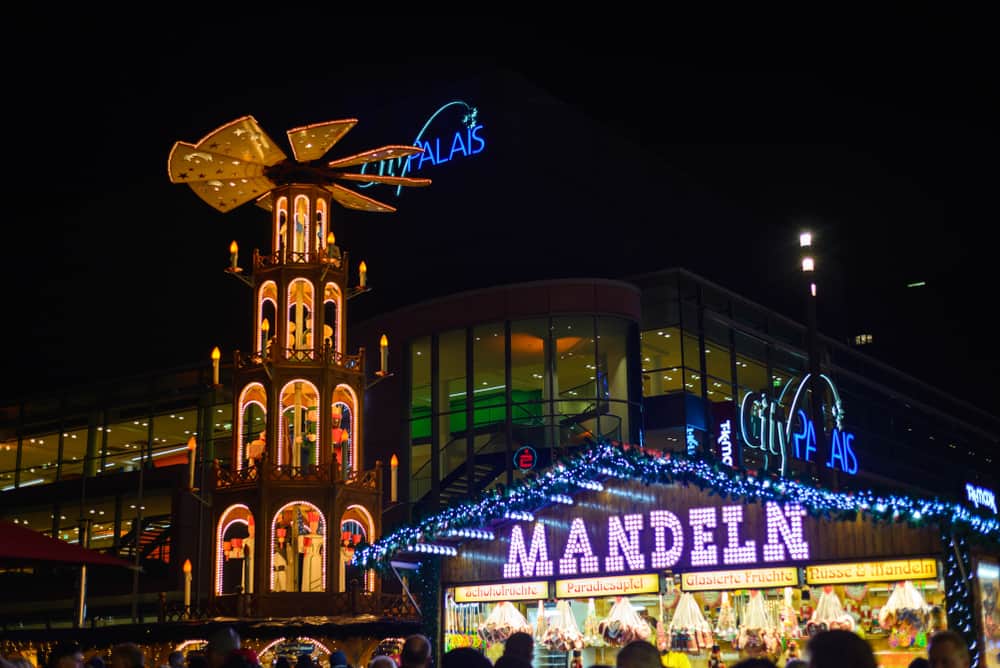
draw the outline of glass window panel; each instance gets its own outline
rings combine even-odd
[[[60,474],[62,479],[78,478],[82,476],[84,468],[84,461],[86,457],[87,428],[64,431],[63,446],[62,469]]]
[[[439,382],[443,391],[439,405],[439,410],[443,412],[456,411],[464,411],[466,399],[466,333],[463,329],[449,331],[440,335],[438,341],[438,350]]]
[[[422,337],[411,341],[410,346],[410,367],[411,373],[410,402],[410,417],[424,417],[429,416],[431,408],[431,346],[429,337]],[[429,435],[429,424],[425,430]]]
[[[542,415],[547,412],[542,402],[548,399],[545,365],[545,348],[548,335],[548,319],[534,319],[511,322],[511,344],[512,412],[513,423],[527,426],[540,424]],[[542,441],[536,438],[536,442]]]
[[[760,391],[768,388],[770,384],[767,377],[766,364],[766,344],[762,341],[753,337],[737,332],[735,336],[737,379],[738,384],[742,387],[756,391]]]
[[[683,366],[690,370],[691,374],[700,375],[701,371],[700,353],[698,343],[698,338],[689,331],[691,330],[685,330],[683,337]]]
[[[555,390],[554,394],[562,402],[557,412],[565,416],[580,416],[595,413],[597,393],[596,372],[596,340],[593,317],[586,316],[553,318],[552,323],[552,330],[555,349],[556,376],[553,380]]]
[[[136,469],[138,465],[138,460],[132,461],[147,447],[149,418],[139,418],[108,425],[107,444],[105,448],[103,469],[98,471],[112,474]]]
[[[58,461],[58,434],[54,432],[23,438],[23,445],[20,484],[23,486],[50,483],[55,481],[57,459]]]
[[[706,340],[705,347],[706,373],[728,385],[732,385],[732,373],[730,352],[727,344],[719,344]]]
[[[0,441],[0,490],[14,484],[17,457],[18,441],[16,437],[8,440]]]
[[[807,368],[807,361],[804,354],[789,351],[782,348],[772,348],[772,385],[776,388],[784,387],[790,380],[803,378]]]
[[[627,440],[629,432],[628,417],[628,376],[627,339],[630,325],[626,321],[615,318],[597,318],[598,338],[598,390],[600,398],[609,400],[607,404],[601,406],[600,435],[615,440]]]
[[[195,435],[198,429],[196,409],[178,410],[156,415],[154,423],[154,434],[153,445],[154,457],[159,452],[169,449],[185,446],[191,435]]]
[[[476,327],[473,332],[473,387],[476,425],[505,421],[506,390],[505,373],[505,358],[506,350],[504,326],[502,322]]]
[[[677,327],[663,327],[640,332],[640,344],[643,374],[643,396],[656,396],[681,390],[683,386],[681,372],[681,330]]]

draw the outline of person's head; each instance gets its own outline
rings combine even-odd
[[[94,654],[86,660],[85,665],[86,668],[106,668],[106,664],[103,658],[99,654]],[[30,668],[30,662],[27,667]]]
[[[643,640],[635,640],[622,647],[619,651],[616,658],[616,668],[662,668],[659,652],[656,647],[647,641]]]
[[[59,643],[49,654],[47,664],[47,668],[81,668],[84,662],[84,657],[81,648],[77,643],[71,642]]]
[[[808,641],[809,668],[877,668],[877,662],[870,646],[866,641],[853,632],[841,629],[833,629],[819,632]]]
[[[209,668],[221,668],[225,663],[232,651],[241,647],[240,637],[233,627],[225,626],[217,629],[210,634],[205,650],[205,655]]]
[[[930,664],[927,658],[919,657],[914,659],[908,664],[908,668],[929,668]]]
[[[808,664],[804,660],[796,658],[788,660],[785,664],[784,668],[808,668]]]
[[[110,654],[110,668],[142,668],[145,664],[145,658],[141,648],[133,642],[124,642],[112,647]]]
[[[274,668],[291,668],[291,664],[287,657],[281,656],[275,661]]]
[[[400,654],[400,664],[401,668],[425,668],[430,665],[431,657],[431,645],[427,636],[420,634],[413,634],[405,638]]]
[[[776,664],[768,659],[762,658],[749,658],[734,664],[732,668],[777,668]]]
[[[531,635],[525,632],[516,632],[511,634],[505,642],[503,654],[522,658],[531,663],[533,659],[534,639]]]
[[[330,668],[347,668],[349,665],[347,658],[344,652],[339,650],[336,650],[329,655],[329,662]]]
[[[207,660],[205,654],[201,651],[192,651],[187,654],[187,668],[208,668]]]
[[[185,662],[183,652],[175,650],[168,655],[168,665],[172,668],[184,668]]]
[[[295,664],[296,668],[315,668],[316,665],[309,654],[303,653],[298,656]],[[330,659],[331,661],[331,668],[334,668],[335,665],[339,665],[346,666],[346,658],[343,659],[343,664],[334,664],[335,658],[331,655]],[[342,657],[344,653],[340,653]]]
[[[928,658],[931,668],[969,668],[971,661],[970,654],[965,639],[954,630],[942,630],[933,634],[928,643]]]
[[[368,664],[367,668],[398,668],[394,659],[387,655],[375,655]]]
[[[488,658],[479,651],[470,647],[461,647],[452,649],[443,655],[441,661],[441,668],[492,668],[493,664]]]

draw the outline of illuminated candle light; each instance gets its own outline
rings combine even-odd
[[[269,340],[269,333],[270,325],[269,321],[266,317],[262,322],[261,327],[262,333],[263,335],[262,350],[267,350],[267,343]]]
[[[380,366],[379,375],[387,375],[388,359],[388,343],[386,335],[383,334],[380,339]]]
[[[367,266],[365,262],[361,261],[359,265],[359,284],[361,288],[366,287],[367,283]]]
[[[238,261],[238,246],[235,240],[230,244],[230,250],[231,270],[236,272]]]
[[[183,565],[183,570],[185,578],[184,599],[184,605],[186,610],[190,610],[191,600],[192,567],[190,560],[186,559]]]
[[[219,385],[219,370],[221,354],[218,347],[214,347],[211,353],[211,356],[213,368],[213,385]]]
[[[327,257],[330,258],[334,257],[335,236],[331,231],[327,236],[326,240],[327,244]]]
[[[191,436],[187,443],[187,448],[189,452],[189,489],[194,489],[196,456],[197,444],[195,437]]]
[[[398,494],[398,459],[396,454],[392,454],[390,462],[390,470],[391,474],[390,479],[390,501],[393,503],[397,502]]]

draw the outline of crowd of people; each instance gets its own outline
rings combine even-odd
[[[728,668],[879,668],[876,658],[869,644],[857,634],[843,630],[829,630],[818,633],[807,642],[805,657],[790,659],[781,667],[766,657],[752,657],[739,661]],[[222,627],[211,634],[203,652],[171,652],[166,663],[156,668],[263,668],[257,654],[251,649],[241,647],[240,635],[232,627]],[[495,663],[480,652],[469,647],[452,649],[442,656],[440,668],[531,668],[535,643],[531,634],[520,632],[511,635],[504,644],[503,652]],[[106,660],[98,654],[85,660],[81,646],[70,643],[59,644],[51,651],[43,668],[147,668],[144,653],[138,645],[128,642],[113,646]],[[425,635],[415,634],[405,638],[398,659],[385,655],[374,656],[365,666],[352,666],[342,651],[330,653],[328,668],[433,668],[432,643]],[[915,657],[908,668],[970,668],[970,652],[962,636],[951,630],[943,630],[931,636],[927,648],[927,657]],[[618,650],[614,666],[596,664],[587,668],[666,668],[666,655],[647,640],[635,640]],[[286,657],[279,657],[272,668],[323,668],[308,654],[300,654],[294,663]],[[22,656],[0,657],[0,668],[32,668],[32,664]],[[717,662],[715,668],[726,668],[723,664]]]

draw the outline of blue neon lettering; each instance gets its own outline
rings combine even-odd
[[[420,157],[420,161],[417,169],[421,169],[425,161],[430,161],[432,165],[436,165],[435,155],[430,143],[431,142],[426,141],[422,144],[416,141],[415,145],[421,145],[423,149],[423,152]]]
[[[461,132],[456,132],[454,136],[449,156],[450,161],[456,152],[460,152],[464,156],[468,156]]]
[[[481,125],[476,125],[470,129],[470,138],[469,144],[470,150],[470,154],[473,155],[477,154],[483,151],[485,147],[485,140],[477,134],[484,126],[480,124]],[[472,139],[479,143],[478,148],[472,148]]]

